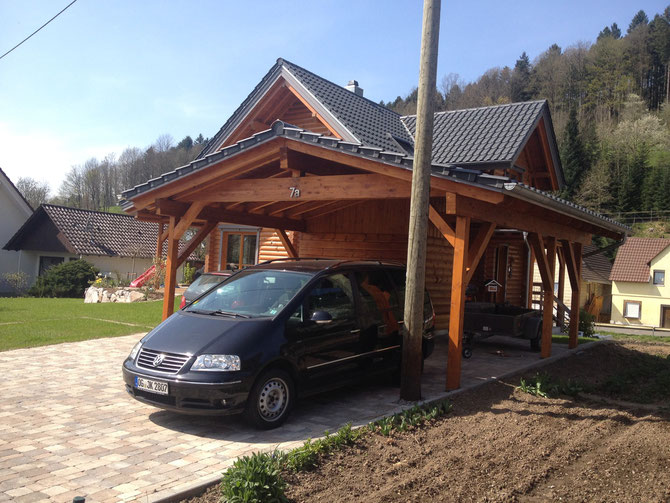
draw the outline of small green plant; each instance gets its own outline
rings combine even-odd
[[[83,297],[84,292],[91,282],[95,280],[98,270],[91,264],[83,260],[75,260],[62,263],[49,268],[44,275],[39,277],[36,283],[29,291],[30,295],[38,297],[68,297],[72,298]]]
[[[190,285],[194,280],[194,278],[196,270],[195,266],[186,263],[183,268],[183,282]]]
[[[367,426],[371,432],[376,432],[384,436],[390,436],[393,431],[403,432],[420,426],[425,423],[435,419],[450,412],[452,408],[452,404],[445,400],[429,406],[416,406],[394,415],[379,420]]]
[[[583,333],[583,337],[592,337],[595,332],[595,317],[582,308],[580,308],[578,330]]]
[[[566,381],[556,379],[546,373],[538,373],[528,380],[521,378],[520,385],[516,388],[521,391],[532,395],[547,398],[552,398],[561,395],[576,396],[586,388],[584,384],[578,381],[569,379]]]
[[[221,490],[222,500],[228,503],[265,503],[269,502],[278,503],[288,502],[285,492],[286,483],[281,476],[281,469],[279,461],[282,457],[264,453],[256,453],[240,458],[224,473],[221,484]]]

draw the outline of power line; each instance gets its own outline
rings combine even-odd
[[[0,60],[6,56],[24,43],[45,27],[76,2],[78,0],[74,0],[36,30],[27,37],[20,42],[5,53],[0,56]]]

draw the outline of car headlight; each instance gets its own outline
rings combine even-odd
[[[132,360],[135,360],[142,346],[142,342],[140,340],[132,349],[130,353],[128,358]]]
[[[240,358],[236,355],[226,355],[206,354],[198,356],[191,368],[191,370],[198,371],[236,371],[240,370]]]

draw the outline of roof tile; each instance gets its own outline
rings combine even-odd
[[[650,281],[650,267],[649,263],[660,253],[670,245],[670,239],[646,238],[629,237],[626,241],[619,249],[610,275],[609,279],[613,281],[618,281],[642,283],[646,283]]]

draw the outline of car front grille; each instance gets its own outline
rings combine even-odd
[[[148,369],[174,374],[178,372],[190,358],[188,355],[176,354],[163,352],[142,348],[137,359],[137,366]]]

